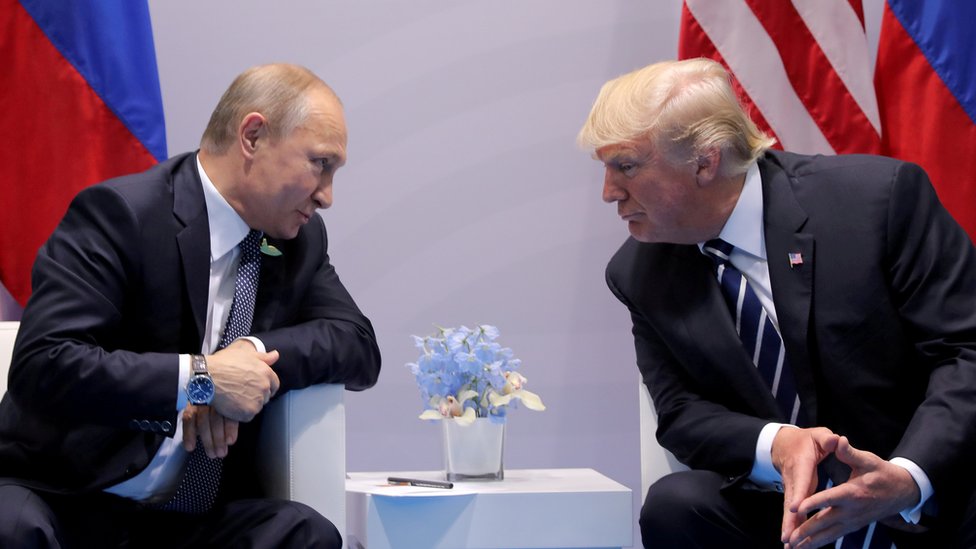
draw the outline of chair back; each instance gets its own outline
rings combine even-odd
[[[0,397],[6,392],[8,374],[12,355],[13,348],[19,326],[19,322],[15,321],[0,321]]]
[[[688,470],[688,467],[679,462],[673,454],[661,447],[656,438],[657,420],[653,404],[646,386],[639,380],[638,385],[640,404],[640,433],[642,501],[646,495],[649,486],[662,477],[672,472]]]

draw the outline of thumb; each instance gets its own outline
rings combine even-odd
[[[273,350],[262,354],[260,358],[264,362],[269,366],[273,365],[279,360],[280,356],[279,352],[277,350]]]
[[[849,466],[853,469],[864,463],[866,453],[853,447],[846,436],[842,436],[838,442],[835,455],[839,461]]]

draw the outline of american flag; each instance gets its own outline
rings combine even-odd
[[[864,12],[861,0],[684,0],[679,43],[679,58],[713,57],[729,69],[744,105],[760,127],[775,136],[782,148],[800,153],[880,153],[918,163],[928,172],[944,205],[976,241],[976,61],[976,33],[966,26],[976,19],[976,2],[953,0],[885,0],[875,70],[864,28]]]

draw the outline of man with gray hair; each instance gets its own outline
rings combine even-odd
[[[925,173],[915,165],[877,156],[808,156],[769,150],[774,141],[759,131],[738,103],[727,72],[713,60],[698,59],[654,64],[605,83],[578,138],[606,166],[602,200],[615,204],[631,235],[607,266],[607,285],[631,311],[638,366],[658,414],[657,440],[692,470],[670,474],[650,487],[640,516],[645,547],[815,547],[843,538],[843,547],[976,547],[976,275],[976,253],[970,239],[942,207]]]
[[[373,329],[342,284],[329,260],[327,232],[317,210],[331,207],[333,176],[346,160],[347,133],[341,103],[333,91],[307,68],[285,64],[256,66],[237,77],[219,101],[196,152],[176,156],[147,171],[97,184],[80,192],[34,262],[32,296],[25,309],[11,363],[8,390],[0,404],[0,547],[342,547],[338,531],[329,520],[301,503],[266,499],[256,485],[255,458],[262,411],[272,397],[317,383],[342,383],[350,390],[365,390],[378,380],[380,357]]]

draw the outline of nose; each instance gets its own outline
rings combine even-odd
[[[318,209],[326,209],[330,207],[333,201],[332,183],[331,179],[316,188],[316,189],[312,196],[313,201],[316,203]]]
[[[614,175],[609,168],[608,170],[607,168],[605,176],[602,195],[602,200],[607,203],[611,203],[624,200],[627,198],[627,193],[622,187],[615,182]]]

